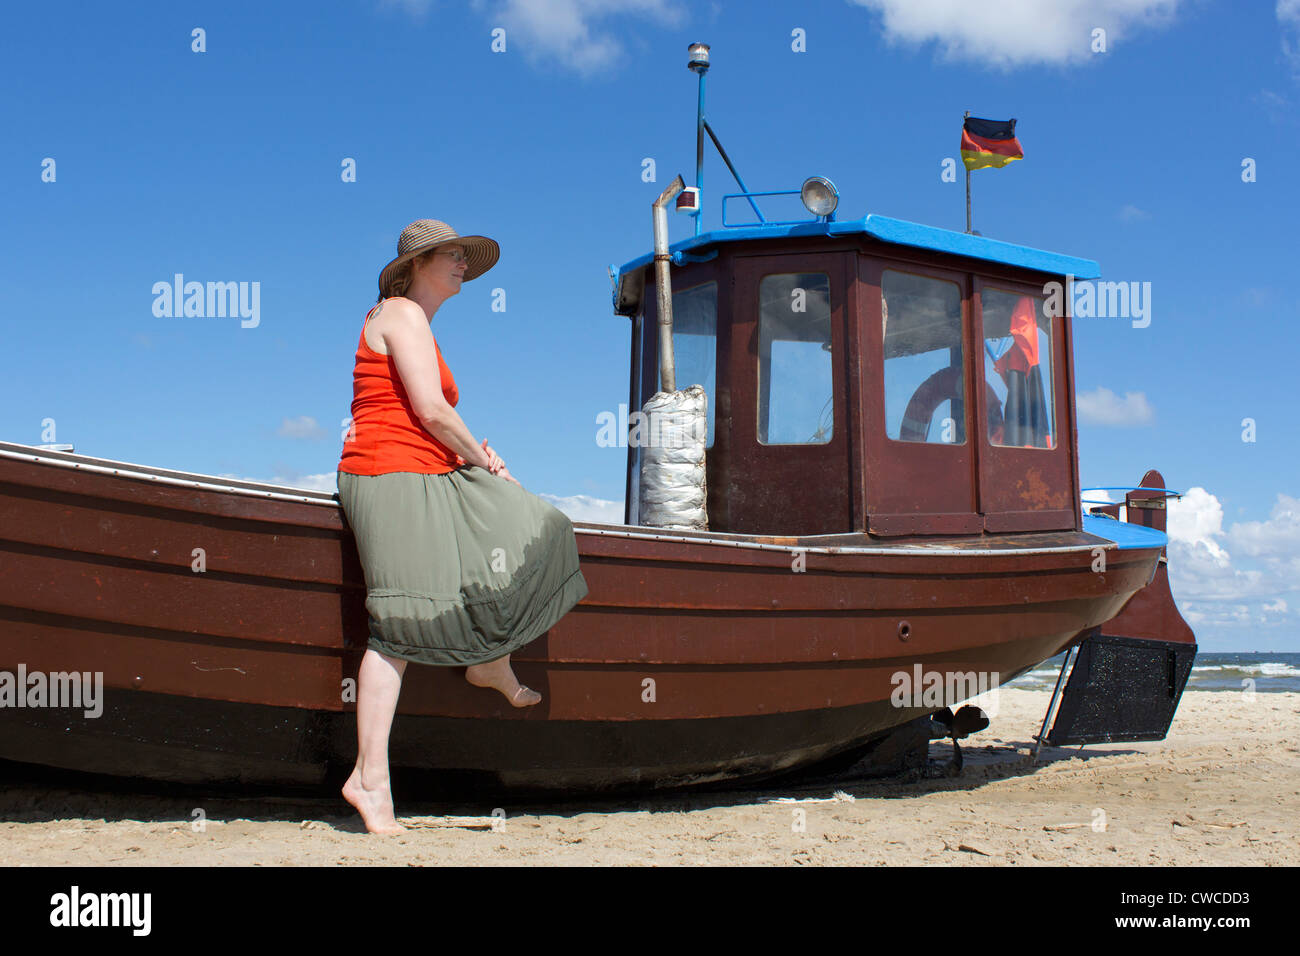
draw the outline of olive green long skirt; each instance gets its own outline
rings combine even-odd
[[[573,525],[564,513],[518,486],[479,467],[465,467],[447,474],[391,473],[369,477],[337,472],[340,503],[354,534],[366,580],[370,629],[369,647],[388,656],[430,665],[463,666],[497,660],[544,634],[589,592],[580,570]]]

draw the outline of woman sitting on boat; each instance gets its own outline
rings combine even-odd
[[[468,683],[500,691],[516,708],[536,705],[541,695],[519,683],[510,665],[510,654],[546,632],[587,594],[571,522],[564,514],[522,488],[486,440],[478,444],[456,410],[459,392],[429,327],[434,314],[462,285],[489,270],[500,256],[496,241],[480,236],[460,236],[444,222],[420,219],[401,231],[397,257],[380,271],[379,302],[366,316],[355,358],[353,418],[338,469],[339,500],[355,538],[366,581],[371,633],[357,681],[358,760],[342,792],[374,833],[403,830],[395,820],[389,783],[388,739],[406,662],[465,667]]]

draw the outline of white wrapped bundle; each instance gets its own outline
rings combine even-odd
[[[702,385],[694,385],[685,390],[655,393],[644,405],[645,424],[642,444],[639,496],[640,503],[639,520],[643,526],[707,530],[705,447],[707,432],[707,398]]]

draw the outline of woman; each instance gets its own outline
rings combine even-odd
[[[366,580],[371,633],[357,681],[358,762],[342,791],[371,832],[398,833],[389,783],[388,739],[406,662],[465,667],[468,683],[501,692],[514,707],[534,706],[542,697],[519,683],[510,665],[510,653],[544,633],[586,595],[571,522],[559,511],[524,490],[486,440],[479,445],[455,409],[459,392],[429,327],[435,313],[462,285],[489,270],[500,256],[497,242],[481,236],[461,236],[440,220],[419,220],[401,231],[397,257],[380,272],[379,303],[366,317],[355,359],[353,417],[337,474],[341,506],[355,537]]]

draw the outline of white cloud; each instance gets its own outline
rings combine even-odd
[[[1277,0],[1276,13],[1278,19],[1283,53],[1296,73],[1300,77],[1300,0]]]
[[[1210,627],[1241,627],[1251,624],[1251,616],[1249,606],[1245,604],[1222,605],[1188,602],[1180,610],[1189,625],[1195,628]]]
[[[1167,506],[1167,517],[1168,535],[1171,541],[1183,543],[1191,546],[1204,545],[1216,558],[1226,562],[1227,556],[1217,541],[1223,534],[1223,508],[1217,497],[1201,487],[1197,486],[1188,490],[1182,498],[1170,501]]]
[[[1117,500],[1109,491],[1101,490],[1094,490],[1092,491],[1082,491],[1080,497],[1080,503],[1083,513],[1087,514],[1090,508],[1098,506],[1103,503],[1112,503]]]
[[[271,479],[271,484],[283,484],[293,487],[302,488],[315,491],[320,491],[332,494],[337,492],[337,471],[331,471],[326,473],[311,475],[305,475],[290,479],[276,478]]]
[[[1077,398],[1077,407],[1081,423],[1117,426],[1133,426],[1149,424],[1153,421],[1154,413],[1143,392],[1126,392],[1122,399],[1109,389],[1100,386],[1090,392],[1078,393]]]
[[[269,479],[227,473],[219,476],[236,480],[323,492],[333,494],[337,492],[337,471],[331,471],[326,473],[288,477],[276,476]]]
[[[1286,97],[1271,90],[1263,89],[1252,97],[1253,101],[1267,109],[1276,110],[1283,110],[1288,108],[1288,101]]]
[[[1259,93],[1253,95],[1250,100],[1260,107],[1269,121],[1276,125],[1288,126],[1298,124],[1288,98],[1270,89],[1261,89]]]
[[[292,419],[288,418],[283,420],[277,431],[277,436],[301,439],[318,439],[326,436],[326,432],[312,416],[300,416]]]
[[[597,523],[622,525],[624,521],[624,502],[604,500],[585,495],[577,495],[562,497],[546,494],[538,494],[542,498],[567,515],[571,520]]]
[[[1060,64],[1092,59],[1093,29],[1105,29],[1106,51],[1114,52],[1117,41],[1142,29],[1170,24],[1181,0],[1000,0],[994,3],[973,3],[968,0],[849,0],[880,14],[885,37],[891,41],[919,45],[935,42],[947,59],[976,61],[1005,69],[1035,63]],[[1292,5],[1297,0],[1281,0]]]
[[[1119,217],[1122,221],[1131,222],[1145,221],[1151,218],[1150,213],[1132,204],[1126,204],[1121,209],[1119,213]]]
[[[1217,602],[1253,598],[1261,599],[1274,596],[1279,589],[1279,582],[1257,569],[1244,569],[1233,567],[1230,554],[1213,543],[1201,542],[1190,544],[1171,540],[1168,547],[1169,573],[1174,594],[1180,600]]]
[[[1279,494],[1268,520],[1239,522],[1233,526],[1229,537],[1234,548],[1247,555],[1285,561],[1300,554],[1300,499],[1283,494]]]
[[[549,60],[585,76],[604,72],[616,65],[624,50],[617,35],[632,33],[641,28],[612,24],[615,18],[634,16],[668,26],[679,24],[685,12],[675,0],[473,0],[474,9],[484,14],[492,28],[501,27],[506,30],[506,53],[519,51],[531,62]]]
[[[1294,535],[1295,499],[1280,495],[1269,522],[1240,522],[1224,530],[1222,505],[1215,495],[1200,487],[1193,487],[1181,499],[1168,503],[1169,571],[1173,593],[1190,625],[1213,627],[1241,627],[1249,625],[1277,625],[1288,615],[1289,605],[1280,595],[1300,589],[1300,536]],[[1257,555],[1266,555],[1262,567],[1239,567],[1224,546],[1223,542],[1249,542]]]

